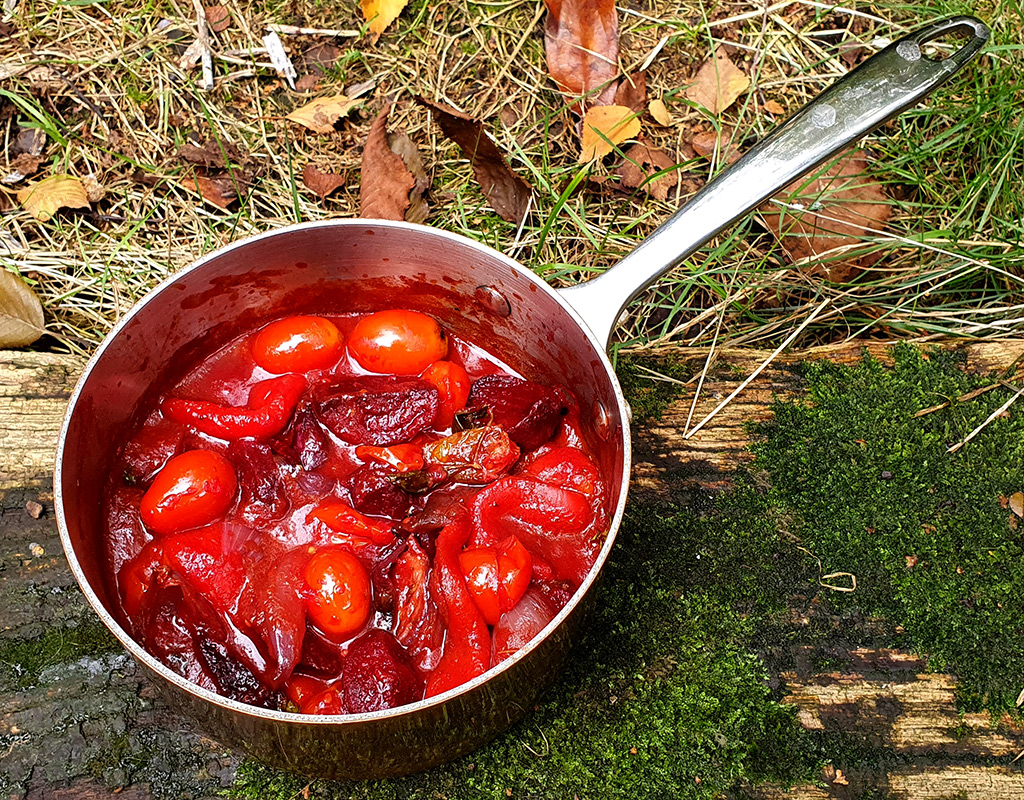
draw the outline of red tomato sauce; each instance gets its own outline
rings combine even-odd
[[[608,530],[609,508],[605,482],[584,444],[576,400],[566,388],[528,382],[493,354],[451,335],[423,313],[392,310],[370,315],[284,318],[239,337],[196,365],[161,397],[123,446],[104,497],[107,567],[128,630],[150,653],[184,677],[223,696],[257,706],[314,714],[362,713],[404,705],[457,687],[514,654],[548,624],[586,578]]]

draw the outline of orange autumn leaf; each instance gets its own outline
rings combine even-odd
[[[617,13],[614,0],[544,0],[548,13],[545,23],[545,50],[549,74],[561,91],[571,95],[587,95],[586,105],[601,105],[613,103],[616,91],[615,79],[618,73],[618,38]]]
[[[624,106],[608,105],[590,107],[583,120],[582,148],[578,162],[582,163],[601,158],[613,151],[615,146],[638,135],[641,129],[640,120],[632,110]]]
[[[711,114],[716,116],[733,104],[750,86],[750,78],[733,63],[723,47],[719,47],[712,58],[705,62],[698,71],[692,83],[686,88],[685,95],[687,99],[708,110]]]
[[[361,0],[361,7],[364,17],[369,24],[369,29],[372,35],[372,40],[376,41],[384,31],[400,14],[407,4],[409,0]]]

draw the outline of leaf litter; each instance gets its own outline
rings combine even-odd
[[[75,177],[64,174],[57,174],[44,179],[17,192],[16,197],[28,213],[39,221],[44,222],[50,219],[61,209],[90,209],[89,199],[82,181]]]
[[[38,296],[21,278],[6,269],[0,268],[0,347],[22,347],[32,344],[45,332],[43,310]]]
[[[724,47],[719,46],[711,58],[702,65],[696,74],[693,81],[685,91],[685,97],[692,102],[708,110],[710,114],[717,116],[728,108],[742,95],[746,92],[750,85],[750,78],[733,63]]]
[[[602,158],[612,152],[616,146],[638,135],[642,129],[639,117],[629,107],[614,105],[594,106],[589,109],[583,119],[582,144],[579,162],[583,163]]]
[[[455,142],[469,161],[475,178],[492,207],[504,220],[520,224],[527,214],[532,199],[532,188],[511,169],[493,139],[486,133],[482,122],[449,106],[416,96],[416,102],[431,111],[446,137]]]
[[[560,91],[574,97],[585,96],[584,105],[606,105],[614,103],[617,86],[619,42],[617,9],[614,0],[544,0],[548,12],[545,22],[545,49],[549,74]]]
[[[410,205],[410,193],[416,184],[416,178],[406,166],[401,156],[393,151],[387,142],[387,122],[393,106],[389,103],[381,111],[372,123],[363,151],[361,167],[360,192],[360,217],[404,221],[406,211]]]

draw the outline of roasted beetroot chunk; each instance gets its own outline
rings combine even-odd
[[[390,632],[379,629],[371,629],[354,641],[349,648],[342,674],[343,695],[347,706],[352,713],[364,713],[392,708],[420,700],[423,690],[423,681],[417,674],[408,653]]]
[[[433,424],[440,404],[438,389],[424,380],[381,376],[368,376],[345,380],[328,389],[319,398],[317,416],[328,429],[345,442],[358,445],[389,446],[407,441]]]
[[[271,450],[266,444],[250,439],[243,439],[232,442],[228,449],[228,456],[236,470],[240,494],[238,512],[246,523],[253,526],[264,525],[282,518],[289,509],[289,502],[280,470]]]
[[[489,409],[492,423],[503,428],[511,439],[525,451],[531,451],[551,440],[555,435],[566,410],[553,389],[513,376],[496,374],[483,377],[473,383],[466,407],[470,409]]]

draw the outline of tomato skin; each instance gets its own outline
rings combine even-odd
[[[370,576],[357,558],[347,551],[339,548],[326,548],[311,556],[305,570],[305,580],[310,590],[307,601],[308,614],[313,623],[326,635],[332,639],[342,641],[361,629],[369,618],[372,604]]]
[[[390,544],[395,538],[390,523],[364,515],[340,500],[328,499],[317,505],[307,516],[307,523],[317,520],[334,532],[348,536],[366,540],[378,545]]]
[[[501,616],[515,606],[526,592],[530,584],[532,569],[532,559],[529,552],[515,536],[510,536],[494,547],[480,547],[467,549],[460,553],[459,562],[466,579],[471,596],[487,623],[493,626],[497,624]]]
[[[252,355],[256,364],[269,372],[277,374],[308,371],[328,368],[336,362],[341,352],[342,336],[336,325],[326,318],[314,316],[294,316],[278,320],[267,325],[258,332],[252,344]]]
[[[471,388],[471,382],[464,368],[450,361],[436,361],[421,373],[420,377],[437,387],[440,394],[441,403],[435,422],[435,427],[439,429],[450,428],[453,423],[455,413],[465,407]]]
[[[368,371],[381,374],[408,375],[417,375],[433,363],[446,357],[448,349],[447,335],[434,318],[416,311],[394,309],[373,313],[361,319],[354,328],[348,342],[348,350],[357,363]]]
[[[141,500],[140,513],[145,526],[155,534],[166,535],[203,526],[214,521],[226,513],[234,502],[237,492],[237,478],[234,468],[224,456],[210,450],[191,450],[169,460],[156,476]]]

